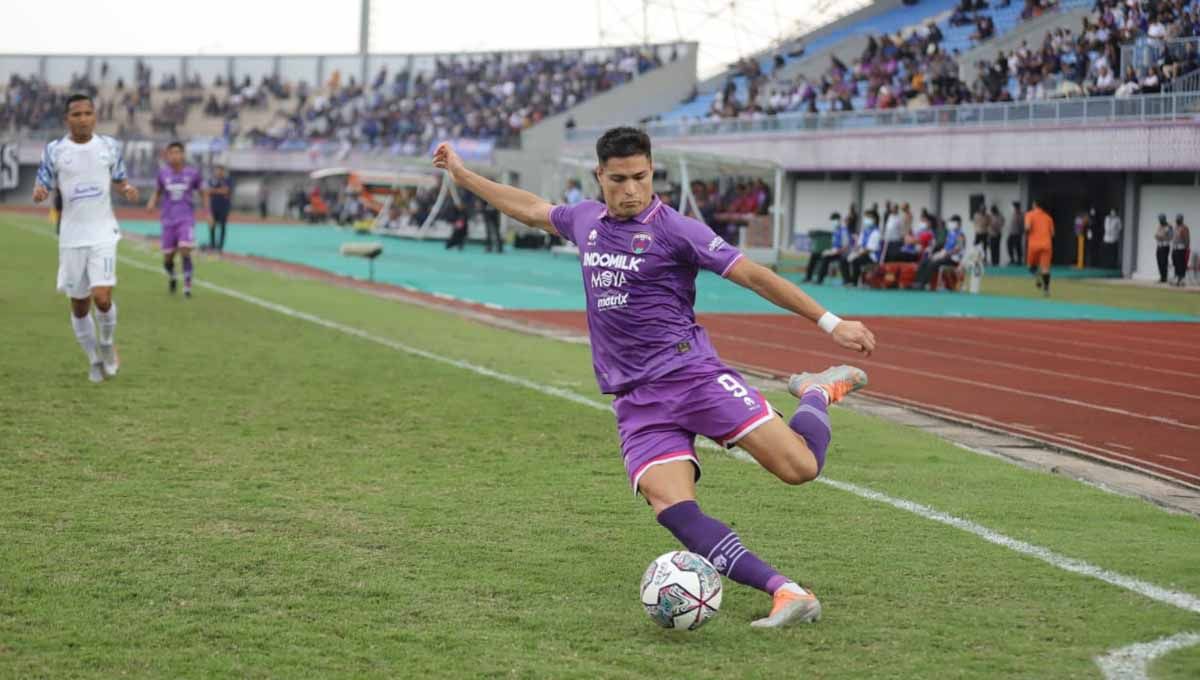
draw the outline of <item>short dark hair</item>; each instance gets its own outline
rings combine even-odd
[[[169,150],[173,148],[177,148],[183,151],[185,146],[179,141],[172,141],[167,145],[166,149]]]
[[[64,107],[64,114],[69,113],[71,104],[78,101],[86,101],[93,105],[94,109],[94,102],[91,96],[83,93],[76,93],[69,96],[66,100]]]
[[[596,144],[597,157],[600,164],[605,164],[609,159],[643,155],[651,159],[651,142],[649,136],[641,129],[625,126],[608,129],[598,140]]]

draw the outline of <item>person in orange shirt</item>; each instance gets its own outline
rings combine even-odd
[[[1038,200],[1033,200],[1033,207],[1025,216],[1025,229],[1027,236],[1027,262],[1029,266],[1030,273],[1034,275],[1037,287],[1043,290],[1044,296],[1049,296],[1050,280],[1050,266],[1052,258],[1052,246],[1055,229],[1053,219],[1042,207]],[[1037,277],[1040,268],[1040,279]]]

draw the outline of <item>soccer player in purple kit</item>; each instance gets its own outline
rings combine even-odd
[[[454,181],[516,220],[574,242],[580,251],[594,368],[601,391],[612,395],[626,471],[633,489],[649,503],[661,523],[690,551],[706,557],[723,575],[773,596],[772,612],[750,625],[766,629],[818,619],[822,609],[815,595],[771,567],[743,546],[738,535],[722,522],[703,513],[695,498],[701,467],[694,448],[695,434],[703,435],[727,447],[740,446],[773,475],[791,485],[814,480],[822,470],[831,436],[827,407],[867,383],[866,373],[856,367],[834,366],[821,373],[792,375],[788,389],[801,403],[787,423],[774,413],[760,392],[719,359],[704,329],[694,321],[695,279],[701,267],[756,292],[766,300],[817,323],[839,346],[868,355],[875,349],[875,337],[862,323],[839,319],[790,282],[750,260],[699,221],[682,216],[654,195],[651,143],[645,132],[625,126],[608,130],[597,142],[597,176],[605,200],[554,206],[532,193],[491,181],[467,169],[449,144],[441,144],[434,153],[434,165],[449,172]]]
[[[164,258],[164,267],[169,279],[169,293],[175,293],[177,286],[175,271],[175,254],[177,250],[181,256],[184,278],[184,296],[190,298],[193,273],[192,248],[196,246],[194,196],[196,191],[200,191],[202,207],[208,201],[208,192],[202,182],[201,172],[196,167],[185,165],[184,148],[180,142],[171,142],[166,149],[167,164],[159,169],[156,182],[156,188],[147,205],[147,210],[154,210],[159,198],[163,197],[161,219],[161,248]]]

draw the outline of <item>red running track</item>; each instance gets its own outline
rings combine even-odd
[[[1200,486],[1200,328],[1200,324],[1084,321],[876,317],[864,319],[876,335],[880,347],[870,359],[856,360],[808,325],[779,315],[712,314],[699,317],[725,360],[775,375],[822,368],[829,364],[852,361],[870,372],[870,395],[948,417],[970,421]],[[586,331],[586,318],[579,312],[520,311],[504,314],[531,322]]]

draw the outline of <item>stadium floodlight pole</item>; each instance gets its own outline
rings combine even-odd
[[[361,58],[360,69],[360,83],[365,85],[368,77],[368,57],[370,42],[370,0],[361,0],[360,13],[359,48],[359,54]]]
[[[774,241],[774,245],[776,252],[782,251],[784,245],[783,228],[783,220],[782,195],[784,180],[782,167],[776,166],[774,176],[774,197],[772,203]]]
[[[690,181],[686,156],[681,156],[679,163],[680,167],[680,202],[677,210],[681,214],[686,214],[688,202],[690,194]]]
[[[370,9],[370,0],[361,0],[360,15],[359,48],[359,54],[365,57],[368,53],[369,49]]]
[[[648,11],[650,0],[643,0],[642,5],[643,32],[642,39],[643,46],[649,45]]]

